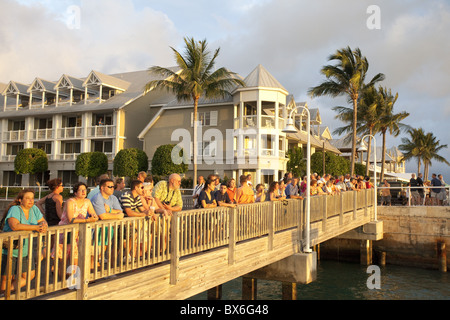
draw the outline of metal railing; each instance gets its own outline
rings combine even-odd
[[[28,299],[66,289],[74,289],[77,299],[82,299],[86,293],[89,282],[166,261],[171,262],[171,285],[176,283],[179,258],[209,249],[229,246],[229,263],[233,263],[235,246],[239,242],[267,235],[273,241],[274,233],[298,227],[301,236],[305,229],[304,200],[290,199],[285,202],[277,201],[238,205],[234,208],[222,207],[182,211],[167,219],[160,216],[154,221],[147,218],[125,218],[121,220],[111,220],[88,223],[49,227],[46,233],[26,232],[0,232],[0,246],[6,245],[0,258],[0,264],[5,268],[2,280],[5,290],[0,299]],[[311,197],[311,224],[341,214],[373,206],[373,189],[368,189],[364,192],[347,192],[332,196],[328,195]],[[13,290],[15,285],[14,279],[22,279],[23,285],[21,290]],[[18,269],[13,272],[14,259]],[[21,255],[22,259],[13,258]]]
[[[379,193],[378,196],[379,202],[382,201],[382,190],[387,189],[395,191],[395,193],[390,195],[392,200],[392,196],[396,197],[395,198],[394,204],[409,205],[407,206],[416,205],[435,205],[446,206],[450,205],[449,197],[450,191],[450,186],[429,186],[419,187],[403,186],[385,187],[381,184],[378,188]],[[433,189],[440,190],[438,198],[435,193],[432,192]],[[423,193],[419,193],[419,189],[423,191]]]

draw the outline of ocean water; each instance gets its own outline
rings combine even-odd
[[[354,263],[327,261],[318,261],[317,280],[307,285],[297,285],[297,300],[419,300],[450,300],[450,280],[449,273],[443,273],[437,270],[429,270],[400,266],[388,265],[380,267],[379,288],[369,289],[367,283],[373,284],[372,277],[373,273],[365,267]],[[257,300],[281,300],[281,283],[276,281],[257,280]],[[242,300],[242,278],[238,278],[222,285],[222,300]],[[193,300],[206,300],[208,293],[204,292],[191,298]]]

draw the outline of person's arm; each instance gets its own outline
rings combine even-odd
[[[63,210],[62,209],[63,201],[63,197],[59,194],[53,196],[53,199],[55,202],[57,216],[58,216],[60,220],[62,217]]]
[[[45,214],[45,210],[44,210],[43,206],[42,206],[45,201],[45,200],[48,196],[48,195],[38,200],[35,204],[41,212],[43,214]]]

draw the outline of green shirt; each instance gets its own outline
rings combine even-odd
[[[183,208],[183,203],[181,193],[179,189],[174,189],[176,190],[170,189],[168,187],[168,183],[165,181],[159,181],[155,186],[152,194],[154,198],[158,198],[161,202],[162,203],[167,202],[165,201],[170,202],[170,206],[175,207],[175,206]]]

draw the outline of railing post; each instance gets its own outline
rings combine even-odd
[[[235,264],[235,251],[237,239],[237,213],[238,209],[236,207],[231,209],[229,223],[229,235],[228,256],[228,264],[231,265]]]
[[[180,237],[179,232],[179,228],[178,213],[174,211],[172,218],[171,233],[170,237],[171,243],[171,256],[170,279],[170,285],[176,285],[178,281],[179,273],[179,260],[180,256],[179,245],[179,239]]]
[[[276,202],[274,201],[272,201],[271,206],[271,210],[269,210],[268,219],[268,250],[271,251],[273,250],[273,246],[275,227],[275,220]]]
[[[323,200],[322,204],[323,208],[322,227],[322,231],[324,232],[326,231],[327,217],[327,201],[328,195],[324,195],[326,196],[323,196]]]
[[[340,197],[340,207],[339,222],[340,227],[343,223],[344,204],[344,192],[341,192]]]
[[[357,192],[359,191],[352,191],[353,193],[353,219],[356,220],[357,216]]]
[[[87,292],[88,288],[89,280],[90,276],[91,254],[91,248],[92,228],[90,222],[85,224],[79,224],[79,240],[78,244],[79,252],[79,257],[78,261],[80,274],[74,279],[78,280],[77,287],[77,300],[87,300],[88,296]],[[94,267],[96,268],[97,256],[94,259]],[[74,276],[72,274],[71,278]],[[50,245],[49,243],[46,245]]]

